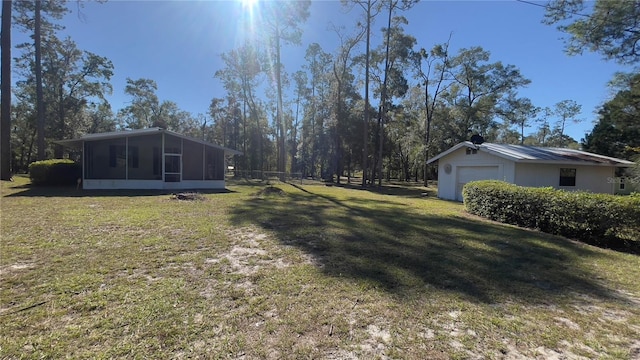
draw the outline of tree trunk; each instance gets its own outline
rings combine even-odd
[[[292,174],[298,170],[298,166],[296,156],[297,158],[297,150],[298,146],[297,139],[297,132],[299,124],[299,114],[300,96],[299,92],[296,99],[295,121],[292,127],[291,146],[291,160],[290,173]]]
[[[35,10],[34,14],[35,20],[34,36],[35,56],[36,97],[37,117],[37,160],[45,160],[45,140],[44,133],[45,129],[44,114],[44,105],[42,81],[42,70],[41,47],[41,16],[42,0],[35,0]]]
[[[379,110],[378,125],[378,154],[377,158],[378,158],[377,166],[378,182],[378,187],[382,187],[383,169],[383,149],[384,123],[383,125],[384,120],[382,115],[384,106],[381,105]],[[383,94],[384,94],[385,90],[383,84]],[[386,97],[383,95],[382,98]]]
[[[337,86],[337,92],[335,108],[335,113],[334,136],[335,136],[334,141],[335,145],[333,170],[336,175],[336,180],[337,184],[340,184],[340,177],[341,173],[340,168],[340,159],[341,155],[340,146],[340,135],[339,131],[340,129],[339,125],[342,113],[342,106],[341,108],[342,100],[342,82],[340,77],[337,72],[334,63],[334,74],[336,78]]]
[[[375,134],[378,134],[380,125],[378,117],[377,126],[372,133],[374,133],[373,140],[372,162],[371,167],[370,183],[372,186],[375,185],[378,166],[378,152],[377,150],[379,146],[378,144],[379,138],[378,136],[375,136]],[[374,125],[376,124],[375,122]]]
[[[248,157],[246,144],[247,142],[247,127],[246,123],[247,119],[246,112],[246,98],[243,102],[243,135],[242,142],[243,152],[243,156],[241,157],[241,161],[243,165],[243,169],[241,170],[245,171],[250,170],[247,165],[247,157]]]
[[[427,187],[429,186],[429,181],[428,183],[429,177],[428,166],[429,154],[430,138],[430,134],[431,118],[432,114],[429,114],[429,106],[428,99],[429,101],[428,92],[428,81],[425,81],[425,108],[427,112],[425,122],[426,133],[425,138],[425,152],[424,175],[424,186]],[[437,96],[437,89],[436,94]],[[434,100],[435,103],[435,97]]]
[[[27,164],[25,164],[25,172],[28,171],[28,166],[32,159],[33,155],[33,150],[34,142],[36,139],[37,133],[37,129],[34,129],[33,135],[31,137],[29,144],[29,149],[27,155]]]
[[[312,179],[316,179],[316,161],[317,143],[316,134],[315,127],[316,129],[315,110],[315,103],[314,106],[314,112],[311,121],[312,125],[311,138],[311,145],[310,143],[311,151],[311,163],[309,167],[309,170],[312,177]]]
[[[279,144],[278,161],[278,172],[280,172],[280,181],[285,181],[286,151],[285,138],[286,134],[283,116],[283,102],[282,89],[281,66],[282,68],[281,60],[280,37],[280,30],[279,27],[276,30],[276,71],[277,93],[277,107],[276,112],[277,122],[279,127],[280,137],[278,140]]]
[[[388,153],[388,163],[389,165],[387,171],[387,181],[390,181],[391,179],[391,170],[392,158],[392,154],[390,150]]]
[[[65,131],[66,132],[65,116],[64,97],[64,89],[61,83],[58,90],[58,98],[59,103],[58,106],[59,128],[59,133],[62,139],[66,137]],[[54,147],[54,158],[63,158],[63,146],[56,144]]]
[[[10,146],[11,140],[11,18],[12,2],[9,0],[2,1],[2,14],[1,45],[1,93],[0,148],[0,180],[10,180],[12,175],[11,172],[11,150]]]
[[[264,168],[264,158],[263,139],[262,130],[260,126],[259,119],[257,113],[255,113],[255,110],[250,110],[252,111],[252,115],[256,121],[256,125],[258,134],[259,156],[260,166],[260,170],[262,173],[265,169]]]
[[[349,153],[347,160],[347,183],[350,184],[351,184],[351,172],[352,150],[350,150]]]
[[[365,76],[365,101],[363,135],[363,142],[362,179],[362,185],[363,187],[367,185],[367,173],[368,169],[367,165],[368,159],[368,139],[369,111],[369,72],[370,50],[370,36],[371,14],[371,0],[368,0],[367,7],[366,42]]]
[[[408,153],[405,157],[405,155],[402,151],[402,149],[400,145],[399,147],[400,149],[402,168],[403,166],[404,180],[405,182],[409,182],[411,177],[409,161],[409,157]]]
[[[383,151],[384,129],[384,123],[386,114],[387,88],[389,65],[390,36],[391,34],[391,23],[393,11],[393,5],[392,0],[390,0],[389,7],[387,30],[385,61],[385,68],[384,77],[381,95],[381,102],[379,120],[379,157],[380,161],[378,165],[379,167],[379,171],[378,187],[381,187],[383,174]]]

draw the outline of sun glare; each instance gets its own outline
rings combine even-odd
[[[251,10],[255,7],[258,2],[258,0],[237,0],[241,2],[243,9]]]
[[[260,22],[260,7],[263,5],[259,2],[267,0],[231,0],[233,1],[236,17],[235,21],[237,26],[235,42],[237,46],[241,46],[249,40],[258,38],[258,34],[256,34],[256,29]]]

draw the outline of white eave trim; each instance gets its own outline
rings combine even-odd
[[[470,142],[462,142],[443,152],[428,160],[427,163],[428,164],[432,163],[449,154],[463,147],[466,147],[477,148],[475,145]]]

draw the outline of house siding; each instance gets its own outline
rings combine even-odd
[[[551,187],[571,191],[587,191],[597,193],[613,194],[615,190],[615,167],[599,165],[592,166],[588,165],[547,164],[518,162],[488,153],[480,147],[475,154],[467,154],[467,147],[462,147],[438,159],[438,198],[462,201],[461,192],[462,187],[465,183],[474,179],[473,172],[477,174],[477,180],[487,176],[492,179],[500,180],[521,186],[534,187]],[[560,186],[560,168],[567,168],[576,169],[575,186]],[[447,173],[444,169],[449,166],[451,171]]]
[[[640,177],[617,177],[610,179],[606,179],[613,184],[614,188],[614,193],[620,195],[628,195],[635,192],[640,192]]]
[[[507,159],[500,158],[482,151],[478,150],[476,154],[467,154],[467,148],[463,147],[439,159],[438,164],[438,197],[450,200],[461,200],[460,193],[462,184],[459,180],[459,176],[461,168],[470,167],[498,167],[496,179],[510,182],[514,182],[514,173],[515,169],[514,162]],[[451,166],[451,171],[448,175],[444,169],[447,164]]]
[[[614,185],[611,180],[615,175],[615,168],[606,166],[563,165],[532,164],[516,163],[515,180],[515,185],[535,187],[552,187],[556,189],[561,189],[573,191],[579,190],[597,193],[603,193],[614,194]],[[575,186],[559,186],[560,168],[571,168],[576,169],[576,182]]]

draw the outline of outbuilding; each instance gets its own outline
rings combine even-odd
[[[82,183],[84,189],[225,189],[226,158],[243,153],[237,151],[157,127],[144,129],[92,134],[88,134],[76,139],[56,141],[58,144],[81,151],[82,170]]]
[[[476,144],[468,141],[460,143],[428,160],[429,164],[438,162],[438,197],[444,199],[462,201],[462,188],[468,182],[478,180],[500,180],[522,186],[537,187],[550,187],[567,190],[577,190],[613,194],[616,187],[616,168],[632,167],[634,163],[630,161],[572,149],[486,143]]]

